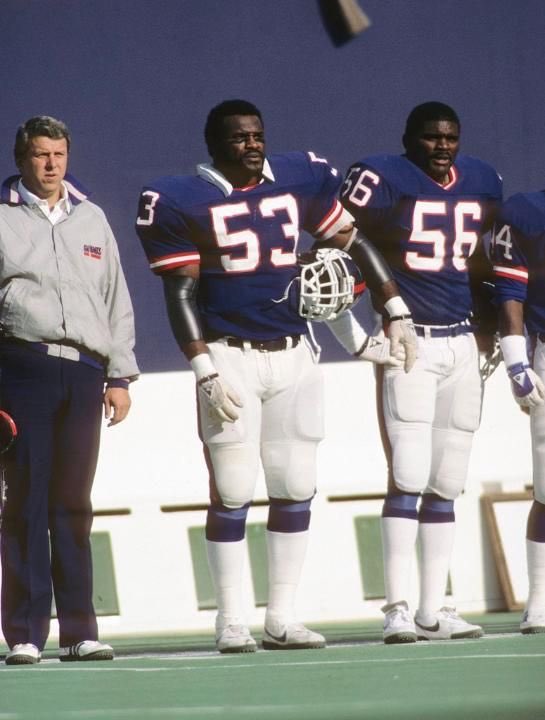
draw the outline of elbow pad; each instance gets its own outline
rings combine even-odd
[[[167,274],[162,277],[168,317],[175,338],[182,351],[187,344],[193,341],[203,340],[203,335],[196,300],[198,285],[198,280],[187,276]]]
[[[357,231],[351,241],[344,249],[352,258],[359,268],[362,273],[367,285],[372,292],[380,291],[382,285],[394,279],[390,269],[382,255],[370,241]]]

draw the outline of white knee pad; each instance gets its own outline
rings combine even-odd
[[[286,441],[282,442],[267,442],[262,445],[262,458],[268,495],[273,498],[301,501],[306,500],[314,495],[316,486],[317,466],[317,441]]]
[[[434,451],[430,476],[429,488],[434,492],[445,499],[454,500],[461,494],[465,486],[466,482],[473,437],[473,433],[456,430],[442,430],[434,429]]]
[[[254,447],[242,444],[228,444],[216,445],[212,444],[208,446],[213,469],[213,482],[223,505],[229,508],[238,508],[251,501],[253,497],[259,469],[259,461],[258,450]]]
[[[409,493],[419,493],[424,491],[429,479],[431,464],[431,426],[424,424],[410,424],[406,423],[402,426],[397,425],[389,429],[389,437],[392,450],[392,463],[393,477],[397,488]]]
[[[531,409],[530,413],[531,421],[532,454],[533,458],[533,486],[535,499],[545,505],[545,405],[541,405]]]

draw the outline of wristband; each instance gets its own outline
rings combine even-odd
[[[410,311],[403,299],[399,295],[391,298],[384,303],[384,307],[390,317],[390,320],[405,319],[408,315],[410,318],[411,314]]]
[[[129,386],[129,380],[125,378],[108,378],[106,381],[106,388],[120,388],[128,390]]]
[[[216,373],[216,369],[208,353],[204,352],[193,357],[190,361],[190,365],[198,380]]]
[[[522,335],[509,335],[501,338],[499,342],[505,365],[508,368],[516,364],[521,364],[529,366],[529,363],[527,351],[526,338]]]

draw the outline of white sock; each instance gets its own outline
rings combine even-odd
[[[295,620],[295,597],[300,580],[308,543],[308,531],[293,533],[287,533],[267,531],[268,577],[269,586],[266,619],[289,623]]]
[[[409,602],[410,583],[413,566],[416,540],[418,529],[418,523],[416,519],[393,517],[381,517],[381,529],[383,552],[384,578],[386,599],[386,604],[390,604],[403,601]]]
[[[419,523],[420,569],[420,600],[417,615],[420,622],[424,625],[434,625],[436,613],[444,604],[451,554],[454,540],[455,528],[455,522],[447,523]]]
[[[527,605],[528,614],[541,614],[545,613],[545,543],[533,541],[526,539],[526,546],[527,561],[529,584],[529,593]]]
[[[216,622],[216,628],[222,628],[230,624],[245,624],[242,597],[242,571],[246,548],[245,540],[233,542],[218,542],[206,540],[206,544],[209,566],[215,590],[218,609],[218,614]]]

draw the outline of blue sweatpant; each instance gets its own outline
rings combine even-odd
[[[60,631],[60,646],[68,646],[83,640],[97,640],[97,623],[92,601],[92,565],[89,539],[92,521],[91,490],[98,456],[104,379],[102,370],[80,362],[49,356],[22,347],[2,346],[0,350],[0,406],[12,415],[18,428],[17,439],[5,458],[7,494],[0,535],[2,574],[1,610],[3,634],[10,648],[19,643],[32,643],[42,650],[49,633],[52,596],[54,592]]]

